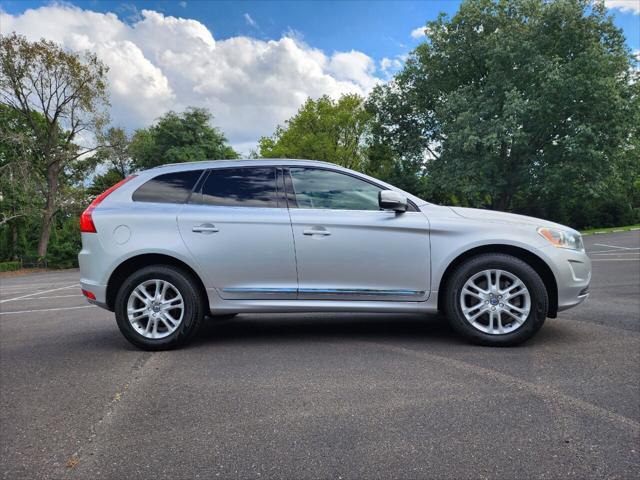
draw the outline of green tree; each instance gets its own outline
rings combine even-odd
[[[37,161],[36,142],[29,126],[18,112],[0,103],[0,233],[1,259],[17,258],[21,251],[19,247],[19,230],[32,218],[36,218],[44,203],[40,199],[41,195],[32,174],[33,165]]]
[[[278,126],[273,136],[259,138],[259,155],[268,158],[296,158],[320,160],[331,162],[350,168],[361,170],[365,168],[367,163],[365,139],[371,115],[364,107],[363,100],[359,95],[345,95],[335,102],[326,95],[316,100],[308,99],[295,116],[285,122],[285,126]]]
[[[601,2],[574,0],[547,2],[540,0],[467,0],[451,19],[444,15],[426,25],[427,39],[411,55],[404,68],[390,84],[377,88],[368,103],[376,118],[377,144],[387,145],[399,162],[427,169],[426,187],[432,199],[500,209],[532,212],[570,223],[580,203],[588,202],[615,173],[617,156],[629,143],[637,103],[634,99],[637,73],[621,30],[616,28]]]
[[[133,168],[133,161],[130,151],[130,146],[131,140],[123,128],[116,127],[110,127],[100,139],[102,146],[95,155],[96,163],[106,166],[110,170],[116,171],[122,179],[131,173]]]
[[[45,202],[43,209],[37,253],[39,257],[46,257],[54,217],[59,208],[61,180],[72,169],[94,161],[82,155],[93,149],[80,148],[74,142],[80,134],[99,131],[106,120],[105,108],[108,104],[105,80],[107,69],[93,54],[80,55],[66,51],[54,43],[44,40],[31,43],[25,37],[14,34],[0,36],[0,104],[10,108],[21,116],[25,124],[29,126],[35,146],[33,150],[35,159],[32,170],[35,177],[44,179],[42,189]]]
[[[98,195],[125,178],[120,170],[112,167],[108,169],[105,173],[95,175],[90,185],[87,189],[87,194],[91,196],[96,196]]]
[[[198,108],[190,108],[182,113],[170,112],[161,117],[157,123],[146,129],[136,130],[129,146],[129,153],[133,159],[133,167],[143,169],[169,163],[176,163],[214,159],[230,159],[237,158],[238,154],[228,145],[225,136],[216,128],[211,126],[212,116],[206,109]]]
[[[106,168],[105,172],[94,176],[91,184],[87,189],[87,193],[91,196],[95,196],[122,180],[134,170],[133,161],[130,151],[130,146],[131,140],[123,128],[111,127],[100,137],[100,142],[103,146],[97,151],[94,157],[96,165]]]

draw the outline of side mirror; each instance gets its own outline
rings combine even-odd
[[[391,190],[380,190],[379,193],[379,208],[387,210],[393,210],[397,212],[405,212],[407,209],[407,198],[403,195],[395,191]]]

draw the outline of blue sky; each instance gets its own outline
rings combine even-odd
[[[459,7],[460,1],[216,1],[190,0],[112,1],[82,0],[58,2],[27,0],[0,0],[0,33],[14,30],[33,40],[45,37],[73,50],[93,50],[110,68],[112,122],[131,130],[147,125],[168,110],[180,110],[192,105],[207,107],[214,113],[215,121],[235,147],[246,153],[262,135],[268,135],[295,112],[306,98],[327,94],[333,97],[346,93],[365,95],[378,83],[386,81],[402,64],[403,59],[421,40],[414,31],[443,12],[453,15]],[[617,26],[623,29],[631,50],[640,50],[640,0],[605,0]]]
[[[211,30],[215,38],[223,39],[243,35],[264,39],[276,39],[288,32],[297,32],[310,45],[329,52],[355,49],[366,53],[377,60],[406,53],[418,44],[418,40],[409,36],[412,30],[437,16],[439,12],[454,14],[460,4],[459,0],[399,1],[213,1],[198,0],[176,1],[163,0],[141,1],[83,0],[67,2],[85,9],[115,13],[123,20],[134,20],[137,11],[144,9],[156,10],[168,15],[198,19]],[[633,50],[640,49],[640,17],[630,11],[636,3],[640,11],[640,0],[623,0],[612,4],[624,7],[624,2],[629,4],[627,9],[611,9],[616,25],[624,30],[629,45]],[[27,9],[52,3],[48,1],[0,1],[4,10],[9,13],[20,13]]]

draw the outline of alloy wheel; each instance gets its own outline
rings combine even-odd
[[[171,335],[180,325],[184,316],[185,306],[183,297],[175,286],[166,280],[156,279],[151,279],[140,284],[131,291],[127,303],[127,316],[129,322],[136,332],[146,338],[153,339],[159,339]]]
[[[479,331],[492,335],[500,335],[510,333],[522,326],[529,315],[531,308],[531,296],[525,284],[515,275],[507,271],[498,269],[491,269],[478,272],[469,278],[463,286],[460,297],[460,306],[466,321]]]

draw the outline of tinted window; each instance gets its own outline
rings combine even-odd
[[[187,199],[194,186],[201,174],[203,170],[194,170],[190,171],[174,172],[157,176],[144,184],[135,191],[132,197],[134,201],[149,202],[172,203],[184,203]]]
[[[368,210],[379,210],[378,197],[379,187],[349,175],[326,170],[301,168],[291,168],[290,171],[298,208],[325,209]]]
[[[274,168],[238,168],[234,169],[212,169],[202,188],[202,193],[197,200],[204,204],[222,206],[265,207],[277,207],[276,174]]]

